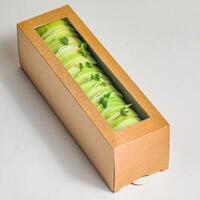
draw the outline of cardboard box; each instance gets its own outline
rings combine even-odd
[[[80,146],[112,191],[117,192],[121,187],[131,183],[142,176],[149,175],[155,172],[168,169],[169,155],[169,125],[166,121],[136,85],[129,77],[95,37],[81,20],[69,6],[65,6],[17,24],[20,63],[23,70],[35,85],[75,140]],[[35,29],[40,26],[57,20],[62,18],[67,18],[87,43],[101,63],[102,62],[111,78],[117,83],[119,88],[124,92],[124,96],[133,103],[139,113],[143,116],[143,120],[120,131],[115,132],[101,115],[71,76],[43,41]]]

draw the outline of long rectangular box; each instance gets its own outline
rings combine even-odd
[[[80,146],[112,191],[116,192],[122,187],[133,182],[140,177],[151,174],[158,171],[167,170],[169,161],[169,125],[166,121],[141,91],[106,50],[76,14],[68,5],[62,7],[22,22],[17,25],[19,53],[21,67],[35,85],[75,140]],[[96,57],[105,67],[107,75],[114,81],[127,100],[133,104],[142,117],[141,121],[137,123],[119,131],[114,131],[74,80],[57,58],[43,41],[39,34],[37,33],[36,28],[62,18],[67,18],[73,26],[87,43]]]

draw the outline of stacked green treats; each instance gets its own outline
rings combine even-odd
[[[55,54],[60,61],[72,76],[99,111],[111,126],[115,130],[120,130],[127,127],[132,124],[134,124],[141,120],[138,115],[134,110],[130,108],[131,104],[126,104],[123,98],[122,94],[117,91],[107,76],[100,70],[100,66],[91,55],[87,45],[85,42],[83,42],[79,35],[76,31],[70,24],[66,19],[62,19],[57,21],[37,28],[37,31],[44,41],[48,46]]]

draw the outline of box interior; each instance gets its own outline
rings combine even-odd
[[[131,108],[136,111],[141,119],[144,120],[148,118],[149,116],[146,112],[135,99],[126,89],[121,83],[115,75],[110,71],[109,67],[105,65],[103,61],[98,57],[93,49],[88,45],[93,57],[95,58],[100,65],[97,66],[106,74],[106,76],[110,79],[112,83],[118,91],[122,94],[124,98],[123,97],[124,101],[128,104],[131,104],[130,108]]]
[[[88,44],[88,48],[93,58],[99,63],[98,68],[103,71],[104,74],[109,78],[116,89],[123,95],[123,99],[127,104],[131,104],[130,108],[132,108],[138,114],[142,121],[148,118],[149,118],[149,116],[148,114],[140,105],[135,99],[128,91],[118,79],[111,71],[109,68],[109,66],[106,66],[106,65],[101,59],[90,46],[90,45],[84,38],[81,34],[76,28],[72,22],[67,17],[63,18],[59,18],[61,19],[65,19],[70,22],[71,25],[78,33],[81,40]],[[36,27],[35,26],[35,30],[40,27],[46,24],[42,24]],[[57,20],[53,20],[55,21],[59,20],[58,18]]]

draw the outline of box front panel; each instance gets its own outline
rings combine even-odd
[[[37,51],[29,40],[23,33],[19,28],[18,31],[18,38],[19,48],[20,60],[22,67],[25,72],[30,78],[36,86],[45,99],[61,120],[64,125],[68,130],[87,155],[91,161],[94,166],[95,166],[111,189],[113,189],[113,169],[114,171],[113,151],[109,144],[108,144],[99,131],[89,119],[85,113],[77,102],[65,87],[56,75],[49,66],[43,57]]]

